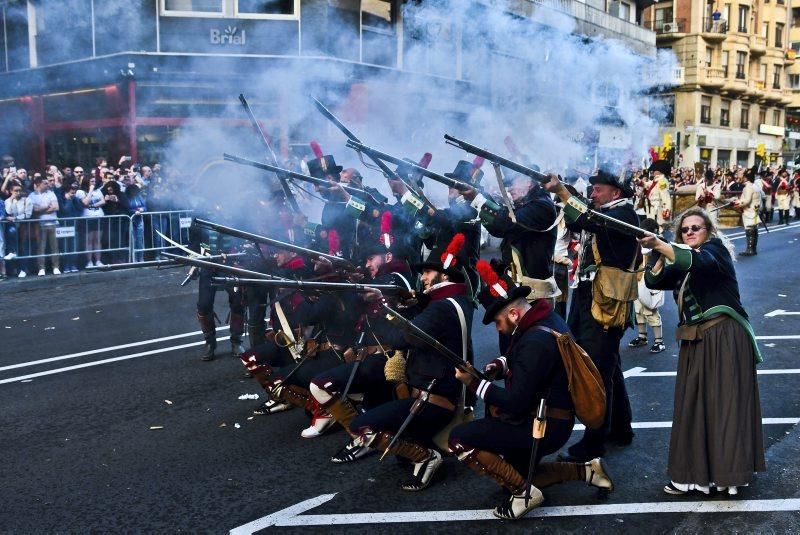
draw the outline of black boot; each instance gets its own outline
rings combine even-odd
[[[754,248],[755,236],[754,227],[746,227],[745,231],[746,233],[746,250],[739,255],[742,256],[752,256],[755,254],[753,248]]]
[[[263,323],[259,325],[252,325],[248,324],[249,347],[252,349],[266,343],[265,333],[265,329]]]
[[[230,324],[230,340],[232,348],[231,352],[233,357],[240,358],[244,352],[244,348],[242,339],[244,326],[244,316],[240,313],[231,313]]]
[[[767,222],[771,224],[774,218],[774,208],[773,208],[768,211],[768,215]]]
[[[200,357],[202,361],[210,361],[214,359],[216,347],[216,335],[215,320],[213,314],[204,315],[198,312],[197,317],[200,327],[205,339],[205,343],[203,351]]]
[[[783,211],[784,213],[784,223],[785,225],[789,225],[790,221],[790,212],[788,209]]]
[[[753,245],[752,249],[753,255],[757,255],[757,249],[759,237],[759,230],[757,226],[753,228],[753,233],[754,237],[753,241]]]

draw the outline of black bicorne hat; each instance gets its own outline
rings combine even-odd
[[[487,325],[494,321],[495,315],[504,307],[517,299],[527,297],[532,291],[531,287],[518,285],[496,264],[492,264],[480,259],[475,266],[484,284],[478,295],[478,300],[485,309],[483,324]]]
[[[634,188],[632,182],[632,177],[623,175],[619,176],[604,170],[600,169],[597,173],[589,178],[589,182],[593,185],[600,184],[608,184],[621,190],[624,197],[630,197],[634,195]]]
[[[660,172],[668,177],[671,175],[671,167],[670,163],[666,160],[657,160],[653,161],[649,168],[649,172]]]

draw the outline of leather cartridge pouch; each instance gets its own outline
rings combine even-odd
[[[591,242],[597,267],[597,271],[592,284],[592,299],[591,312],[594,319],[606,329],[624,327],[629,319],[631,303],[638,297],[638,284],[637,275],[634,271],[636,259],[635,257],[629,271],[602,265],[600,256],[595,237]]]

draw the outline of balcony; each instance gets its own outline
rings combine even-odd
[[[717,68],[707,67],[705,70],[704,77],[702,74],[699,81],[700,85],[706,88],[712,88],[719,89],[723,87],[726,81],[725,70],[724,68]]]
[[[722,94],[734,96],[743,94],[747,92],[749,88],[747,79],[737,77],[733,79],[725,79],[722,89]]]
[[[662,19],[649,20],[645,25],[645,27],[655,32],[657,42],[666,42],[679,39],[685,36],[687,31],[687,23],[686,19],[677,19],[670,21],[666,21]]]
[[[791,89],[784,89],[780,92],[782,92],[782,97],[780,101],[780,103],[784,105],[788,105],[792,103],[793,101],[793,90]]]
[[[702,36],[707,42],[717,43],[725,40],[727,32],[727,23],[720,20],[715,20],[712,18],[704,18],[702,22]]]
[[[751,56],[755,57],[764,55],[766,52],[766,38],[762,36],[750,35],[749,40],[749,44],[750,52]]]

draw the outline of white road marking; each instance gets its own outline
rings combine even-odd
[[[774,335],[776,336],[769,335],[764,336],[755,336],[756,340],[793,340],[800,339],[800,335]]]
[[[45,371],[31,374],[4,379],[0,380],[0,384],[10,383],[70,371],[115,362],[157,354],[196,346],[203,345],[204,341],[195,342],[163,348],[159,348],[142,352],[96,361],[65,367]],[[217,341],[226,340],[227,336],[217,337]]]
[[[0,371],[32,366],[69,359],[76,358],[123,349],[167,341],[198,335],[202,334],[201,330],[187,333],[152,339],[136,342],[91,350],[55,357],[0,367]],[[215,328],[218,331],[228,329],[228,325]]]
[[[650,422],[634,422],[630,425],[635,429],[656,429],[671,428],[672,424],[672,421],[654,421]],[[792,425],[800,423],[800,418],[795,417],[791,418],[762,418],[762,425]],[[582,424],[577,424],[573,427],[573,431],[585,430],[585,426]]]
[[[777,228],[769,225],[769,233],[763,231],[763,226],[759,226],[759,235],[765,236],[775,232],[791,229],[797,228],[800,224],[800,223],[793,223],[788,226],[781,226]],[[747,235],[738,230],[737,233],[732,234],[728,236],[731,241],[736,240],[744,238]]]
[[[622,373],[625,378],[634,377],[660,377],[677,376],[677,371],[659,371],[647,372],[645,367],[634,367]],[[800,369],[757,369],[757,375],[772,375],[795,374],[800,374]]]
[[[498,521],[488,509],[470,510],[399,512],[381,513],[346,513],[307,515],[300,514],[332,500],[335,494],[326,494],[300,503],[229,531],[231,535],[249,535],[268,527],[356,525],[366,525],[400,523],[427,523],[431,522]],[[530,512],[522,522],[532,518],[557,517],[667,513],[721,513],[797,511],[800,507],[800,499],[772,499],[767,500],[678,501],[641,503],[599,504],[567,506],[540,507]],[[503,524],[497,523],[498,529]]]
[[[326,494],[307,500],[298,503],[294,505],[231,530],[229,535],[248,535],[260,530],[277,524],[277,522],[295,517],[299,514],[316,507],[333,499],[336,494]]]
[[[764,313],[764,317],[768,317],[769,318],[782,315],[800,315],[800,312],[796,311],[791,312],[781,309],[777,309],[765,314]]]

